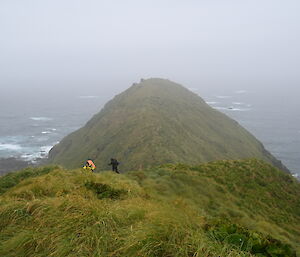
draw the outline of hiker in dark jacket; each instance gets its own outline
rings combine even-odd
[[[111,157],[111,162],[107,165],[111,165],[112,167],[112,171],[114,171],[119,174],[118,167],[119,163],[116,159],[112,158]]]

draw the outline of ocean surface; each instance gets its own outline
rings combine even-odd
[[[15,101],[4,99],[0,99],[0,131],[0,158],[15,157],[34,162],[38,159],[47,157],[48,151],[65,136],[81,127],[97,112],[101,109],[103,101],[99,96],[84,95],[74,96],[50,96],[20,97]]]
[[[264,144],[265,148],[273,154],[277,159],[281,160],[286,167],[293,173],[295,177],[300,177],[300,103],[298,99],[298,95],[288,91],[279,90],[269,91],[265,90],[257,91],[238,90],[221,94],[211,94],[204,97],[205,101],[214,108],[224,113],[238,122]]]
[[[46,157],[52,146],[56,144],[65,136],[84,125],[93,115],[97,113],[112,96],[103,97],[105,96],[83,94],[82,95],[62,96],[19,96],[13,100],[9,97],[0,96],[0,158],[17,157],[25,160],[36,161],[37,159]],[[256,136],[274,156],[282,161],[295,176],[300,176],[300,117],[299,112],[300,108],[300,104],[296,96],[286,93],[279,92],[271,93],[253,92],[242,89],[233,91],[229,91],[201,92],[201,89],[193,88],[189,89],[193,91],[201,96],[209,105],[234,119]]]

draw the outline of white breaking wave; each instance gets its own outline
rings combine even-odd
[[[31,117],[29,118],[35,121],[49,121],[54,119],[47,117],[46,117]]]
[[[51,145],[47,146],[43,146],[39,148],[39,151],[32,153],[26,153],[21,155],[21,158],[26,161],[29,161],[34,163],[38,161],[38,159],[45,158],[48,156],[49,152],[53,146]]]
[[[212,108],[220,110],[235,111],[249,111],[252,109],[248,108],[243,108],[245,109],[241,108],[227,107],[214,107]]]
[[[19,157],[25,161],[29,161],[33,163],[37,162],[37,159],[39,159],[41,155],[40,153],[30,153],[32,154],[27,153],[25,154],[23,154]]]
[[[210,105],[218,104],[218,102],[212,101],[207,101],[206,103]]]
[[[217,96],[215,97],[221,99],[232,98],[232,96],[225,96],[219,95],[221,96]]]
[[[46,152],[48,154],[51,149],[52,149],[53,145],[48,145],[50,146],[43,146],[40,148],[42,152]]]
[[[189,91],[197,92],[199,90],[196,88],[192,87],[187,89],[191,90]]]
[[[43,131],[40,133],[45,134],[49,134],[53,132],[49,131]]]
[[[233,105],[245,106],[246,107],[250,107],[253,105],[249,104],[240,102],[232,102]]]
[[[3,143],[5,144],[0,143],[0,150],[5,150],[18,151],[22,149],[22,147],[20,145],[16,144],[7,144]]]

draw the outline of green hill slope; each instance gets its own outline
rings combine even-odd
[[[197,256],[205,257],[226,256],[265,256],[269,257],[296,256],[294,251],[300,252],[300,184],[291,176],[263,162],[252,159],[243,161],[220,161],[194,166],[180,164],[164,165],[144,171],[133,171],[120,175],[110,172],[95,174],[80,170],[65,170],[58,167],[50,167],[30,169],[0,177],[0,256],[10,257],[41,256],[94,256],[140,256],[155,257],[170,256],[174,257]]]
[[[139,169],[163,163],[171,163],[182,162],[190,164],[223,159],[257,158],[272,163],[281,169],[285,168],[270,153],[265,150],[262,144],[236,122],[207,105],[200,97],[181,86],[168,80],[158,79],[148,79],[134,85],[124,92],[118,95],[112,100],[82,128],[66,137],[49,152],[49,161],[70,168],[80,167],[86,159],[90,158],[94,160],[99,170],[104,170],[108,168],[107,164],[112,156],[116,158],[121,162],[121,170]]]

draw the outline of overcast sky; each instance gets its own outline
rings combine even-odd
[[[256,89],[264,87],[276,89],[290,89],[296,91],[300,84],[300,0],[153,0],[149,1],[139,0],[0,0],[0,93],[14,89],[34,90],[40,92],[61,92],[71,89],[70,93],[87,92],[98,94],[102,92],[114,94],[128,87],[140,78],[157,77],[168,78],[189,87],[235,89]]]

